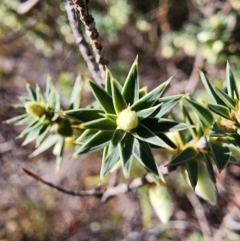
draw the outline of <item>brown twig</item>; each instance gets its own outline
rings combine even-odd
[[[39,1],[40,3],[40,0],[30,0],[26,1],[22,3],[18,6],[17,13],[21,15],[27,14],[28,12],[36,6]]]
[[[46,181],[39,176],[25,168],[19,165],[19,166],[25,174],[26,174],[30,176],[36,180],[57,190],[63,193],[68,194],[74,196],[81,196],[79,197],[92,196],[100,197],[102,196],[102,192],[98,190],[92,189],[94,190],[78,191],[78,192],[70,190],[65,189],[59,186],[57,186],[52,183]]]
[[[111,198],[115,196],[117,196],[124,193],[127,193],[128,191],[135,190],[147,184],[150,184],[154,182],[152,175],[148,174],[140,178],[136,178],[131,181],[128,183],[121,183],[113,187],[108,187],[102,196],[102,201],[105,202]]]
[[[166,230],[169,229],[182,229],[186,230],[186,229],[199,231],[199,227],[195,224],[187,221],[176,220],[174,221],[170,221],[166,224],[161,224],[155,227],[151,230],[150,229],[149,233],[155,235],[153,236],[158,236]]]
[[[198,53],[195,58],[192,71],[187,84],[185,90],[186,93],[190,93],[190,94],[194,93],[197,87],[199,80],[199,69],[201,69],[204,63],[204,56],[203,58],[202,54]]]
[[[211,231],[208,224],[207,220],[204,213],[204,210],[200,202],[196,196],[194,192],[190,191],[186,194],[192,206],[194,209],[196,216],[198,220],[199,225],[203,236],[204,241],[210,241],[212,240],[211,235]]]
[[[99,33],[96,28],[94,19],[91,14],[87,5],[86,0],[72,0],[73,4],[74,4],[74,8],[77,13],[79,13],[81,21],[83,22],[86,28],[86,32],[89,37],[90,37],[92,44],[93,49],[95,53],[97,62],[99,65],[99,70],[100,68],[102,78],[104,78],[105,72],[105,67],[108,63],[104,56],[104,50],[102,45],[100,41],[100,37]]]
[[[158,19],[160,27],[162,33],[166,33],[169,32],[170,28],[170,26],[167,18],[169,5],[169,1],[167,0],[163,0],[159,2]]]
[[[154,182],[152,175],[148,174],[142,177],[143,178],[138,178],[134,179],[128,183],[121,183],[113,187],[109,187],[104,191],[98,189],[97,191],[96,189],[81,191],[76,191],[68,190],[47,181],[46,181],[36,174],[23,167],[19,165],[23,172],[38,181],[44,184],[61,192],[69,195],[83,197],[90,196],[94,196],[100,198],[104,202],[115,196],[117,196],[121,194],[126,193],[132,190],[135,190],[147,184],[150,184]]]
[[[68,17],[69,23],[73,33],[76,42],[79,48],[79,50],[83,58],[86,63],[91,74],[95,82],[101,85],[103,81],[103,79],[101,75],[101,72],[95,58],[94,57],[89,46],[79,25],[79,21],[77,16],[74,10],[74,6],[71,0],[66,0],[65,3],[65,7]]]

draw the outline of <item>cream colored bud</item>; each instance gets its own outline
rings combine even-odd
[[[123,131],[128,132],[130,131],[138,126],[138,118],[136,112],[131,110],[129,106],[128,108],[120,112],[118,116],[116,121],[117,125],[117,128],[120,129],[125,130]]]
[[[31,115],[38,118],[42,117],[45,113],[45,110],[44,105],[37,102],[27,102],[25,105],[26,112],[30,115]]]

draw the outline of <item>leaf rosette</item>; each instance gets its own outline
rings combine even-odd
[[[177,122],[173,120],[162,118],[168,112],[180,101],[181,95],[160,98],[169,84],[170,79],[163,83],[148,93],[143,89],[139,89],[139,81],[137,60],[133,63],[123,87],[113,76],[108,69],[106,72],[105,89],[90,80],[88,81],[93,94],[102,108],[96,109],[86,108],[70,111],[66,111],[65,114],[81,122],[77,128],[85,129],[83,134],[75,141],[82,146],[74,153],[74,157],[87,153],[103,149],[103,156],[101,172],[101,176],[108,174],[119,162],[122,165],[124,174],[128,178],[132,162],[134,157],[149,171],[157,175],[159,174],[157,166],[152,152],[150,147],[156,147],[170,149],[175,148],[175,144],[164,134],[168,132],[182,130],[188,128],[187,124]]]
[[[59,168],[62,161],[64,151],[71,146],[72,142],[76,139],[74,130],[71,125],[74,125],[74,120],[62,116],[62,113],[59,95],[50,79],[48,79],[46,83],[46,90],[43,95],[38,85],[35,89],[28,84],[25,85],[28,92],[28,96],[21,96],[20,98],[21,104],[15,105],[15,107],[26,113],[12,118],[4,122],[10,124],[19,125],[23,125],[25,126],[24,130],[20,133],[19,138],[26,137],[22,145],[24,146],[35,140],[36,148],[30,156],[31,157],[37,156],[53,146],[53,153],[56,157],[56,168]],[[81,79],[78,77],[73,88],[70,99],[68,109],[74,109],[79,108],[80,101]]]
[[[202,72],[200,73],[201,79],[210,97],[211,97],[212,103],[208,104],[208,108],[214,113],[216,117],[212,126],[210,134],[215,140],[218,140],[218,143],[222,143],[222,149],[226,149],[232,156],[232,153],[234,157],[229,158],[225,163],[221,164],[217,163],[218,168],[221,170],[229,163],[239,165],[239,161],[235,160],[235,157],[239,158],[240,154],[240,100],[239,91],[236,83],[235,78],[230,68],[229,63],[227,63],[226,70],[226,92],[218,88],[214,87]],[[215,148],[215,153],[222,159],[221,155],[216,153],[219,153],[219,144],[217,145],[215,141],[210,147],[214,150]]]

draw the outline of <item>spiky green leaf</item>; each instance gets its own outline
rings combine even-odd
[[[215,104],[224,105],[224,103],[221,99],[216,93],[213,87],[205,75],[201,70],[200,72],[200,77],[204,86],[207,91],[208,94],[214,102]]]
[[[42,103],[46,101],[45,100],[40,88],[37,84],[36,86],[36,98],[38,103]]]
[[[36,119],[32,116],[31,115],[27,115],[25,118],[19,121],[18,121],[17,125],[25,125],[32,126],[35,122],[36,124]]]
[[[227,146],[223,146],[225,145],[221,142],[211,139],[213,140],[209,140],[209,147],[210,147],[213,158],[214,161],[220,173],[223,170],[228,163],[232,155]]]
[[[147,94],[140,99],[131,106],[131,110],[138,111],[148,108],[154,105],[154,103],[158,100],[165,90],[169,83],[171,79],[169,79]]]
[[[173,149],[177,147],[175,143],[164,134],[162,133],[155,133],[156,135],[168,145],[172,148],[173,148]],[[154,148],[159,148],[159,146],[156,146],[151,144],[151,147]]]
[[[60,96],[58,92],[55,92],[55,100],[54,107],[54,111],[60,111],[61,109]]]
[[[193,122],[192,118],[189,113],[185,106],[186,105],[181,105],[182,114],[183,114],[185,122],[190,126],[193,126],[194,124],[194,120]],[[198,136],[198,132],[196,128],[189,128],[189,132],[191,133],[192,137],[196,137]]]
[[[120,129],[116,129],[111,140],[111,146],[115,147],[119,144],[126,134],[126,132],[124,132],[124,131]]]
[[[171,149],[171,147],[161,139],[145,126],[140,124],[139,124],[137,128],[136,127],[135,132],[131,132],[135,137],[141,140],[149,143],[154,145],[169,149]]]
[[[177,156],[173,157],[169,164],[170,165],[176,165],[186,162],[190,160],[193,160],[198,154],[198,152],[192,147],[188,147],[186,148],[180,152]]]
[[[190,160],[186,162],[186,166],[188,174],[189,179],[192,187],[193,187],[194,190],[197,184],[198,178],[198,165],[197,161],[193,160]]]
[[[39,135],[40,129],[41,131],[41,126],[40,126],[35,129],[29,132],[26,137],[23,143],[22,142],[22,146],[24,146],[37,139]]]
[[[212,115],[210,111],[203,106],[194,101],[189,99],[185,99],[194,110],[197,116],[200,120],[203,125],[204,126],[208,127],[212,125],[213,121],[214,120]]]
[[[109,69],[107,68],[106,67],[105,78],[105,89],[107,93],[111,96],[112,96],[111,83],[111,79],[113,79],[113,77]]]
[[[188,127],[190,126],[184,123],[181,123],[171,120],[160,118],[160,119],[152,117],[150,117],[141,121],[141,124],[145,125],[148,128],[153,132],[155,133],[164,132],[162,133],[170,132],[179,131],[190,128]]]
[[[54,155],[56,155],[56,169],[58,170],[61,164],[63,159],[64,147],[65,139],[61,137],[61,139],[60,137],[54,147],[53,152]]]
[[[59,135],[51,135],[47,137],[37,149],[35,149],[35,150],[29,157],[31,158],[38,155],[42,153],[54,145],[59,139]]]
[[[240,124],[240,111],[237,111],[236,116],[238,124]]]
[[[80,74],[76,79],[74,85],[72,89],[72,91],[69,102],[69,106],[68,109],[72,109],[75,110],[79,108],[80,103],[81,99],[82,85],[82,80]]]
[[[88,129],[84,131],[75,141],[76,144],[83,144],[83,143],[88,141],[90,139],[95,135],[97,131],[95,130]]]
[[[35,89],[31,87],[29,83],[27,83],[26,86],[27,92],[28,90],[29,95],[33,101],[37,101],[37,97]]]
[[[30,96],[20,96],[18,97],[22,104],[25,105],[26,102],[31,102],[32,100]]]
[[[141,110],[137,112],[138,120],[139,121],[140,121],[146,118],[156,111],[161,105],[160,103],[159,105],[145,109]]]
[[[123,110],[127,108],[127,103],[126,103],[122,94],[118,88],[116,82],[116,80],[112,79],[111,82],[111,87],[112,93],[113,103],[115,110],[116,113],[119,113]]]
[[[153,155],[149,146],[146,142],[140,140],[135,138],[134,141],[133,154],[138,161],[148,170],[153,173],[157,175],[159,175],[157,166],[154,159]]]
[[[49,132],[51,128],[51,125],[44,125],[40,131],[39,135],[36,140],[36,147],[38,147],[46,137]]]
[[[15,104],[11,106],[15,107],[14,108],[19,110],[23,112],[26,112],[26,108],[25,108],[24,104]],[[6,122],[5,121],[5,123],[6,123]]]
[[[217,201],[217,199],[216,188],[209,175],[206,167],[204,163],[202,161],[197,164],[199,164],[198,177],[198,181],[195,189],[195,193],[212,204],[215,205]]]
[[[233,74],[230,68],[230,66],[228,62],[227,63],[226,72],[227,88],[228,94],[230,97],[234,99],[238,99],[239,101],[239,94],[235,79]]]
[[[109,119],[105,118],[99,118],[101,119],[97,119],[92,121],[86,122],[82,124],[79,125],[81,129],[92,129],[97,130],[114,131],[116,128],[116,123]]]
[[[225,104],[225,106],[231,109],[235,109],[236,101],[228,95],[223,91],[217,88],[215,88],[215,90],[217,94],[222,100]]]
[[[82,122],[86,122],[98,119],[103,118],[104,111],[97,109],[90,109],[80,108],[82,109],[73,110],[69,110],[64,112],[64,115],[68,116],[75,120],[76,121]]]
[[[129,176],[132,163],[133,155],[133,150],[134,138],[131,134],[127,133],[126,134],[126,135],[122,141],[120,143],[119,148],[119,152],[122,163],[124,175],[127,179]]]
[[[26,123],[27,125],[29,118],[33,119],[31,118],[33,117],[29,117],[29,115],[25,113],[25,114],[20,115],[12,118],[5,121],[5,123],[10,124],[17,125],[21,125]]]
[[[115,110],[114,109],[112,97],[101,87],[94,82],[90,80],[88,81],[91,88],[93,94],[98,101],[101,105],[105,112],[108,113],[115,114]]]
[[[165,114],[170,112],[173,107],[177,105],[177,104],[180,100],[182,97],[182,95],[173,95],[175,96],[171,96],[160,98],[158,102],[161,103],[162,103],[160,110],[155,117],[160,118],[165,115]]]
[[[206,165],[209,175],[211,179],[214,184],[216,183],[215,173],[214,172],[212,163],[210,159],[209,155],[204,153],[203,155],[205,160]]]
[[[45,97],[48,102],[48,97],[51,92],[53,87],[52,84],[51,78],[48,76],[46,83]]]
[[[122,94],[127,104],[127,105],[131,105],[136,102],[139,98],[139,81],[138,70],[137,57],[130,70],[122,90]]]
[[[120,158],[118,149],[117,147],[113,149],[111,153],[107,157],[104,161],[103,165],[102,166],[102,171],[101,169],[102,176],[104,176],[108,174],[115,166],[119,161]]]
[[[117,115],[111,114],[104,114],[103,116],[110,120],[113,120],[111,121],[116,122],[117,118]]]
[[[230,120],[232,119],[230,115],[230,112],[228,108],[224,106],[220,105],[218,105],[208,104],[209,109],[213,112],[221,116],[222,117],[223,117]]]
[[[83,154],[96,151],[101,149],[105,147],[109,144],[113,134],[113,132],[99,131],[98,132],[82,145],[73,155],[75,157],[76,157]]]
[[[41,119],[37,120],[33,120],[30,124],[30,125],[25,128],[19,135],[20,138],[26,135],[32,131],[37,129],[38,128],[43,125],[42,121],[39,121],[42,119],[43,120],[45,116],[44,115]]]
[[[50,109],[55,110],[55,105],[59,105],[58,100],[57,101],[58,97],[56,94],[56,92],[52,82],[50,81],[48,81],[47,84],[46,94],[45,98],[46,98],[47,109]]]

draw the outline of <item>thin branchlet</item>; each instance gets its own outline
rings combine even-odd
[[[88,67],[88,69],[92,76],[95,82],[101,85],[103,81],[102,75],[100,69],[99,70],[99,65],[96,61],[96,60],[91,51],[91,49],[88,44],[80,27],[79,20],[74,9],[74,6],[71,0],[66,0],[65,3],[65,7],[68,17],[69,23],[73,33],[76,42],[79,48],[79,50],[82,56]]]
[[[19,166],[24,173],[38,181],[44,184],[61,192],[69,195],[76,196],[80,197],[93,196],[100,198],[101,198],[102,202],[106,202],[107,201],[111,198],[127,192],[135,190],[142,187],[142,186],[154,183],[154,180],[151,174],[148,174],[142,177],[136,178],[132,180],[128,183],[120,183],[115,186],[111,187],[109,187],[105,190],[95,189],[78,191],[68,190],[62,187],[56,185],[52,183],[45,180],[36,174],[29,170],[19,165]]]
[[[89,10],[86,0],[72,0],[74,7],[75,10],[80,16],[81,21],[83,22],[86,28],[86,32],[89,37],[90,37],[92,44],[93,49],[95,53],[97,62],[99,65],[100,70],[102,75],[102,78],[104,78],[105,72],[105,67],[108,63],[104,56],[104,50],[102,45],[100,41],[100,36],[95,24],[94,18],[92,16]]]

